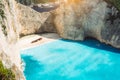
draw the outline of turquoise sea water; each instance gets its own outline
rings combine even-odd
[[[112,47],[98,42],[98,41],[90,39],[89,39],[82,42],[77,42],[66,40],[59,40],[49,43],[39,46],[21,51],[22,55],[21,56],[23,60],[25,63],[25,68],[24,73],[26,77],[27,80],[120,80],[120,50],[116,49]]]

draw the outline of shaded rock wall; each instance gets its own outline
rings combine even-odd
[[[36,33],[47,33],[45,32],[50,33],[57,33],[54,22],[54,17],[56,17],[52,14],[50,14],[50,15],[47,19],[41,26],[39,29],[39,30],[36,31]]]
[[[108,5],[107,6],[107,14],[105,18],[105,26],[106,27],[102,28],[101,33],[101,37],[103,41],[104,42],[105,42],[114,46],[115,47],[116,47],[120,48],[120,13],[114,6]]]

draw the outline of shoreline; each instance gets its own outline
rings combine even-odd
[[[31,48],[36,47],[40,45],[41,45],[51,42],[55,41],[59,39],[61,39],[59,35],[55,33],[47,33],[38,35],[36,34],[27,36],[20,38],[20,39],[17,43],[18,46],[20,51]]]

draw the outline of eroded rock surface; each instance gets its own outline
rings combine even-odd
[[[64,4],[62,4],[60,8],[56,10],[56,17],[54,21],[61,37],[63,37],[67,39],[79,40],[83,40],[86,37],[90,37],[90,36],[95,38],[99,38],[98,39],[102,36],[100,36],[101,34],[101,30],[103,26],[104,28],[104,21],[106,13],[106,8],[107,4],[103,1],[97,0],[92,1],[92,2],[89,0],[84,0],[76,2],[71,2],[70,0]]]
[[[18,3],[17,6],[18,12],[18,16],[17,14],[19,21],[19,22],[21,26],[20,25],[20,29],[19,33],[21,37],[22,36],[30,34],[45,32],[56,32],[55,26],[54,28],[53,25],[54,27],[53,16],[54,18],[53,14],[51,14],[52,11],[56,9],[59,5],[57,4],[54,5],[54,3],[44,4],[39,4],[28,6]]]
[[[16,45],[17,41],[19,38],[19,27],[20,27],[18,18],[17,17],[18,11],[16,6],[17,6],[15,1],[13,0],[1,0],[0,3],[1,1],[0,6],[0,11],[4,13],[2,14],[0,14],[0,60],[2,60],[2,64],[3,63],[5,67],[11,69],[15,75],[16,80],[25,80],[22,67],[21,62],[21,58],[19,52],[18,46]],[[2,7],[1,8],[1,3],[4,6]]]
[[[75,0],[68,0],[66,3],[62,4],[61,4],[60,8],[57,9],[54,14],[55,14],[55,18],[54,20],[55,26],[57,30],[61,37],[65,38],[66,39],[79,40],[83,40],[87,37],[92,37],[97,39],[101,41],[102,42],[108,43],[115,47],[119,47],[120,49],[120,18],[119,20],[120,15],[118,10],[114,7],[102,0],[92,0],[94,1],[88,0],[81,0],[83,1]]]
[[[60,6],[54,11],[47,12],[39,13],[31,9],[30,8],[23,5],[19,4],[20,18],[19,18],[21,25],[22,25],[20,34],[24,35],[36,33],[49,32],[57,32],[62,38],[76,40],[83,40],[87,37],[92,37],[97,39],[102,42],[104,42],[108,44],[110,44],[115,47],[120,47],[120,38],[119,34],[120,30],[119,28],[120,18],[119,20],[120,15],[118,10],[113,5],[108,2],[108,0],[92,0],[94,1],[88,0],[66,0],[64,3],[64,1],[62,2],[61,0]],[[39,6],[38,7],[39,9]],[[41,10],[41,7],[40,8]]]

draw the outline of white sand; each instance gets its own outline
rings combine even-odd
[[[26,49],[40,45],[44,43],[55,41],[56,40],[61,38],[57,35],[59,34],[53,33],[46,33],[44,34],[36,35],[32,35],[26,36],[20,39],[17,44],[18,45],[20,50],[22,50]],[[42,39],[36,42],[32,43],[31,42],[40,38],[41,38],[42,38]]]

